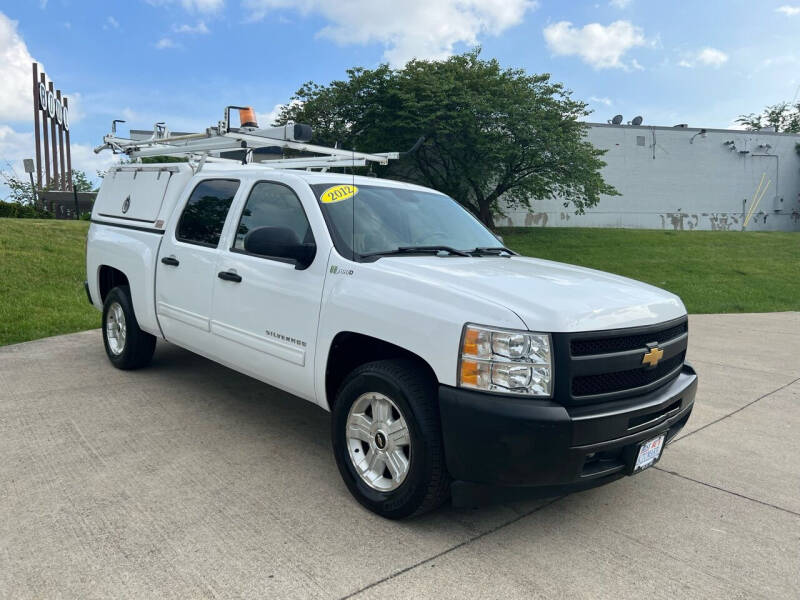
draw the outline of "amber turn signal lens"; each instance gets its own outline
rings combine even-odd
[[[478,347],[479,333],[477,330],[468,328],[465,333],[462,351],[464,355],[478,356]]]
[[[258,125],[254,109],[249,107],[243,109],[239,109],[240,127],[253,127],[257,129]]]
[[[461,383],[474,386],[477,386],[478,382],[478,363],[474,361],[462,360],[461,365]]]

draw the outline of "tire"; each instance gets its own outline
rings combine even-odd
[[[450,479],[446,468],[438,408],[436,383],[415,361],[400,359],[372,362],[355,369],[343,383],[336,397],[332,412],[332,435],[333,449],[338,468],[350,492],[364,506],[378,515],[391,519],[400,519],[419,515],[438,507],[449,497]],[[404,464],[398,452],[407,457]],[[386,406],[391,410],[386,418]]]
[[[136,369],[146,366],[151,360],[156,346],[156,337],[141,330],[135,316],[128,286],[119,286],[112,289],[105,299],[103,311],[103,339],[106,353],[110,361],[116,368],[125,370]]]

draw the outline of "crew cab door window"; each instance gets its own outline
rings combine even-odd
[[[216,179],[203,181],[197,185],[187,202],[182,214],[176,230],[176,238],[182,242],[211,247],[216,247],[219,242],[229,208],[239,186],[239,181],[235,180]]]
[[[232,250],[245,252],[244,239],[249,232],[261,227],[283,228],[293,231],[301,243],[309,243],[314,241],[310,225],[299,199],[292,189],[284,185],[271,182],[259,182],[253,186],[241,216],[237,229]]]

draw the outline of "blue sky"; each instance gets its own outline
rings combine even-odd
[[[32,112],[30,98],[30,59],[38,60],[55,82],[75,103],[71,118],[74,165],[92,172],[108,165],[109,154],[94,156],[89,149],[98,144],[113,118],[125,118],[133,128],[151,128],[155,121],[166,120],[172,130],[197,130],[217,122],[226,104],[249,104],[265,117],[307,80],[324,83],[342,76],[351,65],[372,67],[386,60],[398,66],[411,57],[440,58],[481,44],[484,57],[496,57],[503,64],[551,74],[597,111],[589,120],[604,121],[619,112],[628,120],[642,114],[645,124],[730,127],[739,113],[759,111],[765,105],[797,97],[800,79],[800,0],[750,2],[713,0],[701,2],[641,0],[588,1],[522,0],[337,0],[0,0],[0,95],[0,167],[9,163],[21,172],[20,159],[32,155]]]

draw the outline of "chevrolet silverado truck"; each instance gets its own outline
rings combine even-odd
[[[585,268],[517,255],[453,199],[433,190],[401,182],[333,173],[273,168],[259,164],[123,164],[108,171],[93,208],[86,257],[88,299],[102,314],[102,336],[108,358],[117,369],[135,369],[148,365],[158,339],[173,343],[330,411],[332,450],[343,481],[357,501],[384,518],[404,518],[431,510],[450,498],[459,505],[501,489],[552,495],[588,488],[648,469],[686,423],[693,408],[698,376],[686,360],[688,325],[685,307],[676,295],[630,279]]]

